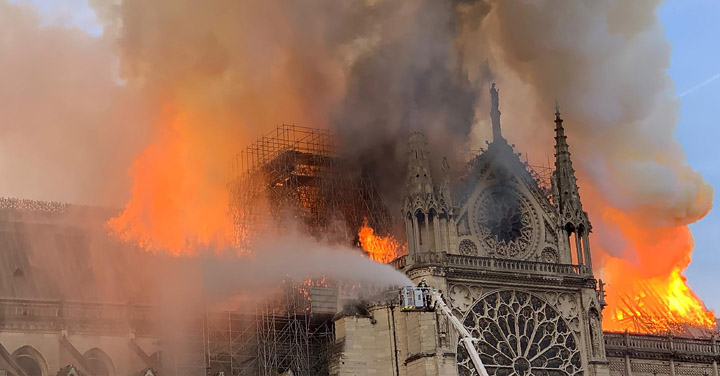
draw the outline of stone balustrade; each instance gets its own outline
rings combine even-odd
[[[605,346],[609,356],[621,356],[629,353],[636,354],[643,354],[653,358],[662,357],[663,353],[668,358],[674,357],[717,359],[720,355],[720,347],[715,337],[701,339],[666,336],[635,334],[611,332],[604,332]]]
[[[93,327],[102,330],[119,330],[124,331],[136,326],[148,327],[147,325],[143,325],[153,320],[154,315],[150,306],[115,303],[70,302],[61,300],[4,299],[0,299],[0,329],[27,327],[40,331],[52,331],[66,329]]]
[[[409,255],[400,257],[392,261],[390,265],[398,269],[404,268],[410,264],[435,264],[450,267],[473,269],[481,269],[496,270],[537,274],[543,274],[565,276],[586,276],[591,274],[590,268],[584,265],[560,264],[518,260],[484,257],[449,254],[441,252],[428,252],[414,255],[411,260]]]

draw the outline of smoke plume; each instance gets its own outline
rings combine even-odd
[[[704,308],[686,286],[680,272],[690,263],[693,244],[687,225],[703,217],[711,208],[713,190],[696,171],[687,166],[684,153],[673,137],[679,104],[667,72],[671,48],[655,15],[659,1],[637,3],[616,1],[580,2],[546,2],[496,1],[479,27],[465,29],[467,40],[483,38],[491,65],[504,89],[504,118],[509,137],[539,160],[548,153],[547,148],[539,147],[533,140],[550,138],[551,125],[549,121],[553,102],[557,99],[562,105],[583,199],[595,227],[592,239],[598,275],[610,283],[611,314],[606,316],[606,329],[625,329],[608,320],[617,316],[619,297],[638,298],[649,285],[665,297],[659,303],[695,322],[704,322]],[[678,285],[683,286],[686,293],[668,292]],[[466,7],[466,14],[472,13],[481,4]],[[674,309],[679,305],[693,309]]]
[[[679,105],[667,72],[671,50],[655,14],[660,1],[631,2],[618,0],[577,1],[463,0],[395,2],[384,0],[241,1],[219,0],[210,5],[199,0],[94,0],[90,2],[104,23],[104,36],[94,39],[75,31],[78,38],[117,52],[122,85],[110,86],[123,98],[132,98],[155,111],[151,116],[135,112],[136,122],[123,112],[117,117],[96,101],[115,98],[112,93],[90,91],[92,114],[80,116],[103,131],[139,128],[153,137],[130,167],[131,198],[112,226],[126,239],[138,241],[151,248],[181,249],[195,243],[220,246],[226,242],[227,183],[231,158],[242,146],[281,122],[335,129],[340,136],[342,154],[375,173],[389,202],[399,202],[404,172],[404,146],[408,132],[416,128],[426,132],[437,162],[444,155],[458,162],[457,149],[478,149],[489,136],[487,88],[493,80],[501,87],[503,134],[537,165],[552,158],[552,116],[555,100],[561,104],[584,205],[594,225],[592,241],[596,272],[610,284],[610,302],[616,306],[620,296],[637,297],[641,292],[637,281],[646,281],[662,292],[678,281],[685,286],[681,272],[691,262],[692,238],[687,225],[703,217],[711,208],[712,188],[686,164],[684,154],[672,135]],[[36,108],[54,103],[34,95],[16,115],[19,123]],[[121,148],[124,155],[137,149],[120,138],[110,146]],[[19,34],[43,33],[32,21]],[[684,295],[703,311],[702,303],[688,290]],[[610,321],[615,314],[606,315],[606,327],[622,329]],[[71,151],[77,140],[60,139]],[[76,130],[74,121],[55,129]],[[91,163],[111,167],[116,165],[99,160]],[[113,72],[100,72],[104,79],[107,83]]]
[[[59,26],[48,25],[35,9],[24,3],[12,4],[5,0],[0,0],[0,124],[0,174],[4,177],[0,183],[1,195],[14,197],[84,203],[121,205],[129,196],[129,183],[125,171],[133,156],[140,152],[153,135],[149,131],[153,110],[144,92],[134,85],[119,86],[117,72],[118,62],[110,39],[92,36],[81,30]]]

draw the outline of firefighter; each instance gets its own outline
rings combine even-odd
[[[422,278],[418,286],[421,289],[423,297],[424,306],[424,310],[428,311],[431,310],[431,298],[430,289],[425,278]]]

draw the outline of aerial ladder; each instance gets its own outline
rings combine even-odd
[[[460,341],[468,353],[476,371],[482,376],[489,376],[474,345],[475,339],[467,329],[453,313],[444,301],[441,294],[433,288],[425,287],[408,286],[401,289],[400,292],[402,304],[401,311],[434,311],[439,313],[447,318],[458,332],[460,336]]]

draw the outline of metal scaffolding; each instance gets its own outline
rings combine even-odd
[[[334,136],[331,131],[284,124],[259,139],[237,155],[233,165],[234,178],[230,185],[230,212],[233,223],[235,244],[242,247],[254,236],[260,236],[268,226],[268,221],[281,226],[289,221],[304,228],[310,235],[337,242],[351,243],[365,218],[378,234],[388,233],[391,226],[391,218],[388,208],[368,174],[345,168],[348,163],[337,156]]]
[[[235,244],[242,248],[253,238],[263,236],[268,230],[288,225],[301,226],[306,233],[333,242],[351,244],[365,219],[378,233],[389,232],[391,220],[387,206],[368,175],[345,168],[346,163],[336,155],[334,136],[330,131],[282,124],[240,152],[232,165],[234,177],[230,184],[230,213],[234,228]],[[292,373],[296,376],[329,374],[328,364],[334,337],[332,318],[337,311],[338,297],[337,287],[327,288],[328,281],[287,282],[278,287],[277,293],[248,312],[205,312],[202,324],[193,324],[195,334],[185,337],[184,349],[196,349],[200,344],[204,356],[180,367],[177,361],[171,368],[176,375],[253,375],[274,376]],[[175,359],[188,359],[181,355]]]
[[[332,318],[336,310],[337,290],[320,287],[302,287],[298,289],[291,286],[284,286],[282,296],[276,304],[266,305],[261,311],[258,321],[261,325],[258,338],[258,349],[259,375],[274,376],[290,371],[295,375],[328,375],[328,349],[334,337]],[[324,301],[328,304],[310,303],[314,300]]]
[[[334,338],[332,319],[337,307],[337,288],[319,286],[317,282],[307,281],[302,283],[285,282],[278,288],[277,293],[264,303],[253,308],[252,312],[204,310],[201,318],[186,317],[180,325],[176,325],[172,335],[164,337],[169,354],[163,354],[162,363],[164,371],[177,376],[231,376],[249,375],[276,376],[286,374],[290,371],[296,376],[329,375],[329,350]]]

